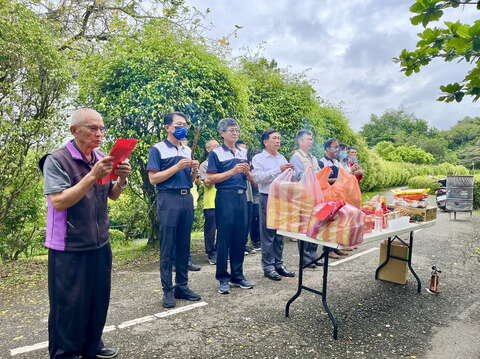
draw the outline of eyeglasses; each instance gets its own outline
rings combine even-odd
[[[225,132],[228,132],[232,134],[238,134],[240,133],[240,129],[229,129]]]
[[[89,129],[92,133],[97,133],[99,131],[103,134],[105,134],[106,130],[106,128],[104,127],[100,127],[92,125],[85,125],[82,127],[85,127]]]
[[[190,128],[190,125],[189,125],[185,123],[177,123],[172,125],[175,127],[180,127],[188,129]]]

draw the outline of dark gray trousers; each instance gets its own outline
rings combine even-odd
[[[283,265],[283,253],[284,241],[283,237],[277,234],[276,230],[267,228],[266,223],[266,217],[268,197],[267,195],[261,194],[260,205],[260,234],[262,253],[262,268],[264,272],[272,271]]]

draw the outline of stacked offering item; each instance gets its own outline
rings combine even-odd
[[[334,242],[344,247],[348,247],[358,245],[363,242],[365,215],[361,210],[352,205],[341,202],[327,202],[315,206],[308,226],[307,235],[312,238],[328,242]]]
[[[428,197],[428,189],[410,189],[408,190],[392,190],[394,196],[393,205],[400,206],[415,208],[427,208],[426,198]]]
[[[291,232],[306,234],[308,225],[315,201],[321,201],[320,194],[316,188],[312,170],[307,170],[301,181],[297,182],[292,181],[293,171],[289,169],[281,174],[272,182],[269,192],[267,208],[267,227],[272,229],[283,230]]]

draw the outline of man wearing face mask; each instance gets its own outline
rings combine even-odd
[[[176,299],[182,299],[192,301],[197,301],[202,298],[188,287],[188,263],[190,252],[190,243],[194,212],[192,196],[190,192],[192,185],[192,176],[195,177],[199,166],[199,162],[191,159],[191,149],[181,144],[181,140],[186,138],[188,129],[187,116],[180,112],[172,112],[164,115],[164,123],[168,138],[156,144],[150,149],[147,167],[150,183],[156,187],[157,195],[157,207],[160,230],[160,271],[162,287],[164,293],[162,305],[166,308],[173,308],[176,304]],[[175,286],[172,281],[172,268],[174,264],[176,269]]]
[[[348,148],[348,154],[346,160],[346,162],[349,168],[351,174],[353,174],[357,179],[358,183],[360,183],[363,177],[363,171],[358,160],[357,154],[357,150],[353,147]]]
[[[344,167],[339,160],[338,161],[341,152],[340,149],[340,142],[336,139],[328,139],[324,144],[325,156],[319,160],[319,165],[321,169],[327,166],[331,168],[332,172],[329,177],[328,183],[334,184],[338,176],[339,170],[340,167]],[[334,259],[339,258],[339,255],[348,255],[344,251],[337,249],[329,253],[329,257]]]

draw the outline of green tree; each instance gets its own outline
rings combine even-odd
[[[436,100],[448,102],[461,102],[465,96],[472,96],[474,102],[480,98],[480,20],[476,20],[473,24],[466,24],[459,21],[455,22],[444,22],[445,27],[426,27],[432,22],[440,20],[446,9],[457,8],[461,6],[475,6],[480,9],[479,0],[416,0],[410,8],[411,12],[415,14],[410,20],[413,25],[422,24],[425,30],[418,34],[419,40],[414,51],[402,50],[401,55],[393,60],[400,63],[401,69],[407,76],[420,71],[422,66],[428,66],[432,60],[439,59],[447,62],[458,61],[464,61],[472,64],[472,68],[461,81],[441,86],[440,90],[444,93]]]
[[[456,150],[468,145],[473,144],[480,136],[480,117],[465,117],[464,119],[456,123],[450,130],[446,131],[445,136],[448,142],[448,147],[451,149]]]
[[[266,128],[276,128],[283,136],[283,151],[288,157],[294,146],[293,141],[295,133],[302,129],[309,129],[318,134],[325,132],[323,121],[319,115],[319,108],[314,89],[301,74],[293,74],[279,68],[274,60],[270,61],[264,58],[253,59],[241,58],[239,68],[241,73],[245,76],[250,95],[249,102],[250,116],[254,125],[254,133],[250,133],[251,141],[256,147],[260,147],[260,135]]]
[[[399,162],[406,162],[418,164],[430,164],[434,162],[434,158],[432,154],[426,152],[414,145],[406,145],[396,146],[392,143],[387,141],[382,141],[377,144],[374,148],[377,153],[384,159],[388,161]]]
[[[158,237],[154,231],[157,227],[156,222],[154,189],[149,182],[146,167],[149,147],[163,138],[163,114],[172,110],[183,111],[190,116],[195,127],[202,126],[200,144],[193,156],[198,159],[202,159],[205,140],[216,137],[216,122],[223,117],[233,117],[239,120],[243,130],[247,133],[252,132],[253,126],[247,120],[247,109],[248,93],[240,77],[214,55],[208,52],[204,46],[195,43],[178,31],[174,32],[171,26],[164,22],[154,22],[136,34],[134,40],[130,37],[113,39],[102,54],[89,56],[82,64],[83,70],[80,75],[80,103],[94,107],[102,113],[111,138],[118,137],[133,137],[141,140],[131,160],[135,171],[132,177],[132,185],[139,190],[147,204],[152,231],[148,237],[152,245]]]
[[[362,127],[360,134],[363,135],[369,145],[373,146],[382,141],[387,141],[397,143],[404,143],[407,138],[413,136],[424,136],[430,133],[431,131],[428,126],[428,122],[422,119],[416,118],[414,114],[408,113],[403,110],[387,110],[380,116],[372,114],[369,122]]]
[[[36,161],[45,152],[61,126],[59,113],[64,105],[63,101],[70,83],[70,77],[66,60],[58,50],[49,24],[37,16],[23,5],[11,0],[0,0],[0,151],[0,245],[3,258],[15,259],[28,248],[28,244],[38,226],[39,213],[43,197],[37,186],[39,174]]]

